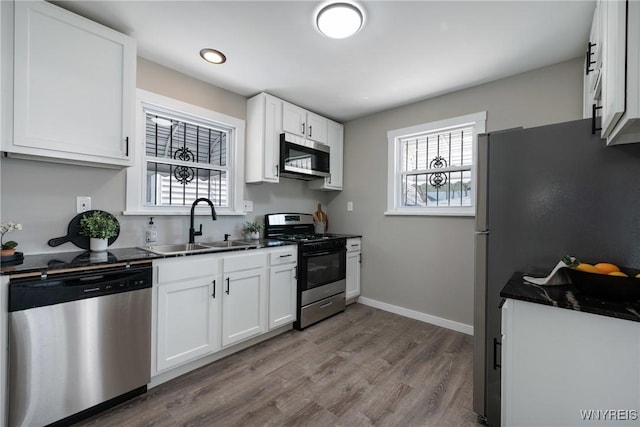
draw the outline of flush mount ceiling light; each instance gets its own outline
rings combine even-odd
[[[316,20],[316,25],[319,31],[325,35],[332,38],[341,39],[354,35],[362,26],[364,19],[361,9],[355,5],[350,3],[339,2],[330,4],[324,7],[317,13]]]
[[[207,48],[200,51],[200,56],[206,61],[215,64],[221,64],[226,62],[226,57],[223,53],[219,51],[214,49]]]

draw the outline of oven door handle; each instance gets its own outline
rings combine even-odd
[[[330,251],[317,252],[307,253],[303,253],[302,256],[305,257],[310,257],[321,256],[339,253],[342,252],[346,252],[346,248],[341,248],[341,249]]]

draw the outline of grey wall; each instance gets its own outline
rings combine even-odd
[[[0,218],[2,222],[12,221],[22,223],[25,229],[6,235],[19,243],[18,249],[26,254],[80,250],[70,243],[54,248],[47,246],[47,240],[65,235],[69,221],[76,215],[75,205],[77,196],[91,196],[92,208],[112,212],[121,223],[121,235],[112,247],[127,247],[141,245],[143,241],[143,229],[149,217],[121,215],[125,205],[125,189],[126,171],[87,167],[9,158],[1,158],[0,163]],[[236,239],[242,237],[241,228],[246,220],[261,219],[265,213],[281,211],[310,212],[315,211],[318,201],[324,203],[327,197],[323,192],[308,191],[306,182],[284,179],[280,184],[257,184],[246,185],[244,199],[254,201],[254,211],[245,216],[220,216],[216,223],[203,216],[196,219],[203,223],[204,239],[222,239],[225,233],[231,233]],[[138,57],[137,87],[242,119],[246,119],[246,98],[187,76]],[[154,220],[158,228],[161,244],[188,240],[189,216],[161,216]]]
[[[428,122],[486,110],[488,131],[520,126],[529,127],[578,119],[582,117],[582,83],[583,63],[580,58],[570,61],[352,121],[345,124],[344,191],[330,195],[328,213],[332,219],[332,231],[363,234],[362,296],[468,325],[473,324],[473,242],[474,220],[468,217],[419,217],[385,216],[387,180],[387,131]],[[346,212],[347,201],[354,203],[353,212]]]

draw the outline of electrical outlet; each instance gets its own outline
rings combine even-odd
[[[347,203],[347,210],[348,212],[352,212],[353,210],[353,202],[349,201]]]
[[[244,204],[243,209],[246,212],[252,212],[253,210],[253,201],[250,201],[246,200],[242,203]]]
[[[81,213],[86,211],[91,210],[91,197],[84,197],[78,196],[76,199],[76,209],[77,213]]]

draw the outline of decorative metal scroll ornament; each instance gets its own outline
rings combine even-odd
[[[447,174],[440,172],[436,172],[431,174],[429,178],[429,184],[435,188],[438,189],[447,184]],[[431,169],[442,168],[448,166],[445,158],[441,156],[435,156],[431,161],[429,165]]]
[[[188,184],[194,179],[195,175],[195,169],[191,167],[181,166],[177,166],[174,170],[174,175],[180,184]],[[194,160],[193,152],[186,147],[182,147],[175,150],[173,157],[178,160],[189,162]]]

